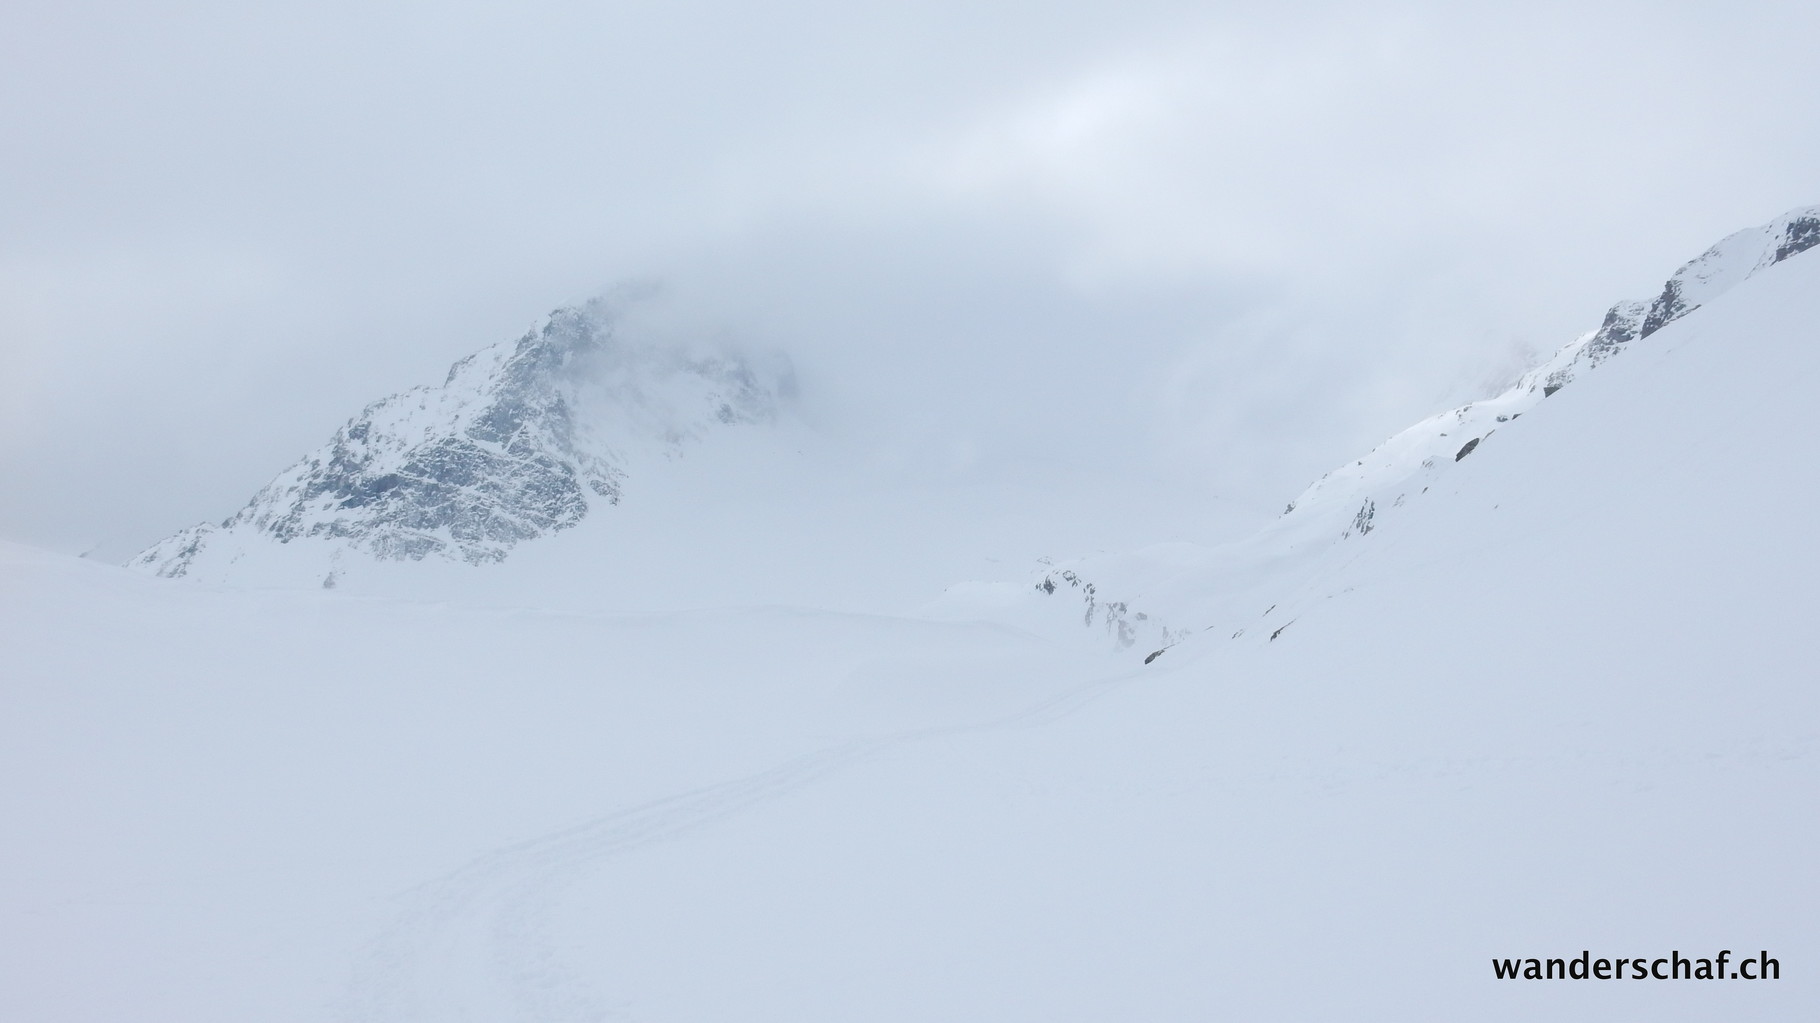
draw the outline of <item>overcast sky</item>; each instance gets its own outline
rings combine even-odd
[[[1591,326],[1613,300],[1651,295],[1669,272],[1726,233],[1820,199],[1820,19],[1811,3],[1559,5],[1003,2],[346,3],[103,3],[9,0],[0,29],[0,537],[122,556],[191,521],[221,518],[371,399],[441,377],[454,358],[520,332],[541,313],[625,281],[657,282],[676,322],[789,352],[801,371],[809,411],[831,430],[944,458],[964,451],[970,472],[1057,458],[1191,472],[1242,500],[1279,504],[1319,473],[1430,411],[1469,398]]]

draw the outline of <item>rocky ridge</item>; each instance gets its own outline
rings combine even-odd
[[[501,560],[518,544],[573,526],[601,508],[619,503],[627,478],[627,449],[675,451],[717,429],[774,418],[788,373],[767,381],[742,358],[726,353],[692,353],[621,337],[614,311],[600,301],[557,310],[517,340],[498,344],[454,363],[441,386],[423,386],[374,402],[344,425],[325,446],[305,456],[268,483],[241,510],[221,522],[198,524],[169,537],[132,559],[128,565],[170,578],[191,575],[204,563],[221,570],[258,545],[324,542],[339,556],[346,550],[382,560],[448,559],[477,564]]]

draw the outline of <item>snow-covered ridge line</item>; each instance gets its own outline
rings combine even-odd
[[[1570,342],[1500,395],[1439,413],[1399,433],[1351,465],[1337,468],[1312,484],[1286,508],[1287,515],[1331,512],[1335,504],[1349,510],[1349,530],[1370,531],[1374,511],[1400,504],[1446,466],[1464,457],[1502,424],[1514,420],[1545,398],[1636,342],[1715,299],[1759,271],[1820,244],[1820,205],[1794,210],[1767,224],[1733,233],[1678,269],[1652,301],[1622,301],[1612,306],[1599,327]]]
[[[343,426],[328,443],[279,474],[232,517],[182,530],[137,556],[128,564],[169,578],[193,574],[202,563],[223,571],[251,547],[308,539],[327,542],[330,562],[350,551],[377,559],[416,560],[434,556],[476,564],[502,559],[518,543],[574,526],[597,507],[619,503],[626,474],[627,448],[673,450],[723,425],[769,421],[777,412],[778,389],[736,356],[693,354],[622,338],[605,303],[558,309],[516,341],[499,343],[455,363],[441,386],[421,386],[374,402]]]
[[[1247,563],[1276,559],[1372,532],[1386,516],[1428,490],[1452,465],[1474,453],[1485,440],[1579,377],[1669,324],[1708,304],[1760,271],[1820,245],[1820,205],[1792,210],[1766,224],[1731,234],[1676,271],[1652,300],[1619,302],[1611,307],[1600,326],[1567,344],[1499,395],[1438,413],[1393,436],[1357,460],[1323,475],[1289,503],[1280,519],[1261,534],[1231,549],[1197,558],[1204,568],[1217,563],[1221,572],[1244,571]],[[1140,555],[1059,562],[1038,572],[1033,588],[1045,598],[1073,593],[1084,605],[1088,625],[1102,627],[1118,647],[1165,648],[1208,623],[1177,620],[1182,610],[1160,594],[1182,588],[1165,580],[1189,570],[1172,557],[1148,561]]]

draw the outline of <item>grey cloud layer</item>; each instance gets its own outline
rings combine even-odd
[[[661,279],[678,322],[789,349],[823,418],[879,442],[976,452],[982,464],[1029,458],[1140,459],[1206,475],[1245,499],[1270,503],[1334,461],[1588,327],[1611,300],[1650,293],[1676,264],[1723,234],[1820,197],[1820,81],[1807,48],[1817,19],[1798,5],[1756,5],[1745,15],[1663,5],[1533,6],[1465,15],[1450,5],[1227,7],[1184,4],[697,4],[451,5],[13,5],[0,39],[0,195],[0,473],[0,533],[57,546],[131,548],[196,519],[222,515],[369,400],[435,377],[453,358],[515,334],[539,313],[625,279]]]

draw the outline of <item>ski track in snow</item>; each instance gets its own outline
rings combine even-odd
[[[405,910],[359,959],[340,1016],[351,1023],[401,1023],[405,1021],[594,1021],[628,1017],[628,1007],[595,990],[573,968],[565,966],[549,935],[547,919],[565,890],[617,857],[709,826],[806,787],[827,776],[885,752],[940,738],[1044,724],[1065,717],[1138,677],[1138,670],[1086,682],[1018,711],[981,722],[927,727],[828,747],[754,774],[661,798],[538,838],[494,850],[452,873],[408,892]]]

